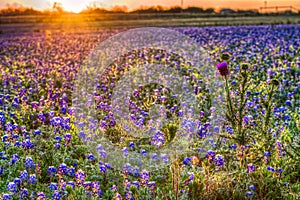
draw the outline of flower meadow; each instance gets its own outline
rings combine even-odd
[[[173,55],[161,49],[140,49],[132,51],[116,60],[98,77],[93,95],[87,97],[85,105],[77,105],[72,96],[76,76],[82,64],[92,49],[100,42],[126,29],[84,29],[79,30],[49,29],[45,26],[41,31],[3,32],[0,37],[0,199],[125,199],[130,200],[145,199],[300,199],[300,25],[263,26],[195,27],[171,28],[193,39],[207,53],[213,73],[215,89],[205,82],[209,80],[199,71],[193,68],[178,55]],[[135,88],[131,95],[129,103],[129,120],[136,128],[147,127],[146,137],[136,137],[127,133],[118,123],[112,108],[113,92],[118,81],[138,64],[157,63],[174,68],[186,81],[192,89],[193,96],[197,101],[197,108],[193,109],[182,103],[172,91],[165,85],[158,83],[145,84]],[[136,154],[152,159],[154,164],[158,159],[164,163],[162,167],[152,170],[142,168],[138,160],[136,165],[127,163],[120,169],[115,168],[108,158],[111,152],[101,145],[97,145],[92,151],[87,142],[94,139],[88,132],[95,132],[98,127],[112,143],[119,148],[119,154],[125,157]],[[174,160],[163,154],[159,155],[152,153],[155,149],[164,147],[176,140],[180,140],[183,134],[193,138],[194,143],[186,146],[185,154]],[[89,118],[85,120],[85,113],[79,113],[78,108],[84,106],[90,107],[93,103],[97,114],[96,119]],[[151,108],[154,104],[161,116],[170,121],[163,125],[158,119],[154,125]],[[211,93],[216,89],[224,95],[217,96]]]

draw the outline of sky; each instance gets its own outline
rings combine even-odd
[[[69,11],[78,12],[82,10],[87,6],[92,4],[93,2],[97,2],[97,5],[104,7],[108,9],[116,5],[125,6],[130,10],[138,8],[142,6],[151,6],[160,5],[165,7],[176,6],[181,5],[181,0],[125,0],[0,0],[0,7],[6,7],[7,4],[14,5],[22,5],[26,7],[32,7],[36,9],[43,10],[51,7],[54,2],[61,2],[65,10]],[[192,6],[196,6],[205,8],[212,7],[217,8],[215,9],[221,8],[244,9],[257,9],[264,5],[265,0],[183,0],[183,7]],[[300,10],[300,0],[267,0],[267,6],[293,6]]]

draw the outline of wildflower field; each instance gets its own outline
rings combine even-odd
[[[165,50],[166,45],[158,49],[150,48],[134,49],[114,60],[89,82],[89,71],[80,74],[90,53],[100,44],[111,37],[128,29],[122,29],[47,29],[47,25],[39,29],[29,28],[25,31],[1,31],[0,39],[0,199],[126,199],[130,200],[167,199],[300,199],[300,25],[229,26],[211,27],[178,27],[169,29],[191,39],[198,48],[194,48],[192,53],[203,52],[199,66]],[[162,69],[174,70],[164,78],[161,72],[155,75],[157,68],[148,71],[138,70],[143,65],[155,65]],[[148,82],[139,86],[137,77],[147,78],[148,74],[162,78],[163,82]],[[131,85],[132,89],[126,104],[122,104],[122,91]],[[191,89],[172,91],[171,87],[177,84]],[[175,74],[183,79],[178,82],[169,82]],[[92,93],[80,90],[89,87],[92,81]],[[82,80],[78,93],[76,81]],[[162,153],[155,153],[161,149],[169,150]],[[115,46],[117,51],[123,46]],[[108,146],[113,146],[114,152]]]

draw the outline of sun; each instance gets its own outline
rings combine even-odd
[[[65,11],[69,11],[71,12],[78,13],[85,9],[89,4],[89,1],[79,0],[51,0],[52,5],[55,3],[53,2],[61,3],[62,6]]]

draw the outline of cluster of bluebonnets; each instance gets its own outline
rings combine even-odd
[[[268,199],[283,198],[298,199],[300,191],[300,154],[300,119],[299,115],[300,99],[300,25],[281,25],[277,26],[264,26],[181,28],[175,29],[194,39],[198,44],[209,52],[210,58],[214,63],[215,75],[219,87],[224,90],[225,96],[219,98],[222,103],[224,120],[216,127],[211,127],[210,120],[215,111],[209,94],[210,90],[199,72],[189,71],[189,64],[183,62],[180,57],[165,53],[163,50],[147,50],[130,52],[127,56],[115,62],[102,74],[91,102],[96,101],[98,116],[97,121],[91,120],[87,123],[77,121],[75,108],[72,104],[72,92],[75,78],[81,64],[90,51],[100,42],[121,30],[104,30],[58,31],[44,30],[39,32],[3,33],[0,39],[0,122],[1,139],[0,152],[0,190],[2,199],[82,199],[87,198],[102,199],[226,199],[230,198],[241,199],[247,198]],[[150,172],[128,164],[120,171],[113,168],[113,164],[105,161],[110,152],[100,145],[92,153],[85,143],[89,136],[84,130],[100,127],[111,141],[120,146],[120,154],[127,155],[129,151],[136,151],[141,154],[147,154],[153,148],[162,147],[174,139],[178,124],[172,123],[155,130],[152,137],[139,140],[127,135],[118,128],[110,102],[114,86],[124,73],[140,62],[155,62],[159,61],[179,69],[183,76],[187,76],[195,94],[199,99],[200,112],[189,111],[175,98],[169,88],[159,84],[142,85],[134,90],[129,106],[131,120],[136,126],[146,125],[151,119],[149,108],[153,103],[164,106],[161,112],[166,118],[179,117],[186,115],[197,115],[199,122],[196,126],[196,139],[201,141],[212,133],[219,133],[214,137],[209,139],[209,150],[203,151],[201,143],[195,143],[190,154],[171,163],[167,155],[152,155],[153,159],[161,159],[167,164],[165,168]]]

